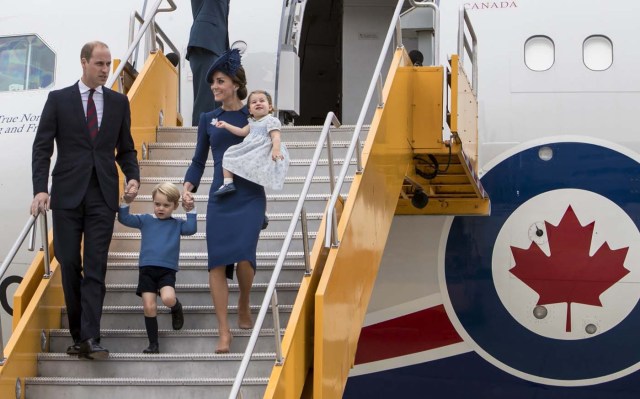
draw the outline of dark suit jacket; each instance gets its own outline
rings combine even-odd
[[[34,195],[41,192],[48,192],[48,180],[50,164],[55,142],[57,147],[57,159],[52,174],[50,209],[72,209],[77,207],[83,199],[94,168],[106,203],[114,211],[118,210],[119,192],[117,162],[128,180],[133,179],[140,181],[140,176],[136,152],[130,130],[131,119],[128,98],[103,86],[104,109],[100,130],[94,141],[90,137],[78,84],[50,92],[42,113],[40,122],[33,145],[32,162],[32,175]]]
[[[228,29],[229,0],[191,0],[193,18],[193,22],[190,33],[186,58],[189,59],[190,47],[198,47],[205,48],[219,56],[229,48]]]

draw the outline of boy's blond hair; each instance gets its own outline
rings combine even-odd
[[[155,199],[155,196],[158,192],[166,196],[167,200],[176,204],[178,204],[180,197],[180,193],[173,183],[165,182],[157,185],[153,188],[152,193],[152,198]]]

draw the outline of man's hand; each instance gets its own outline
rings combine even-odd
[[[139,182],[135,180],[132,179],[128,181],[123,198],[127,204],[133,201],[136,197],[138,192],[139,186]]]
[[[32,202],[30,211],[31,215],[36,216],[40,213],[45,212],[49,210],[49,202],[50,198],[48,193],[44,192],[36,194]]]

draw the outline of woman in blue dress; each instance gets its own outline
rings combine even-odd
[[[240,292],[238,303],[238,328],[252,329],[249,296],[256,268],[256,254],[259,235],[265,216],[266,198],[264,187],[238,176],[235,182],[236,192],[223,197],[215,197],[211,194],[223,184],[222,161],[224,152],[231,146],[242,142],[243,138],[235,135],[225,129],[216,127],[216,121],[224,121],[230,124],[241,127],[247,125],[249,113],[242,101],[247,95],[245,72],[240,63],[240,55],[237,49],[232,49],[220,56],[211,66],[206,76],[216,101],[223,105],[213,111],[201,114],[198,126],[197,143],[192,162],[185,175],[183,199],[186,203],[193,202],[192,193],[196,192],[200,182],[210,150],[213,156],[214,166],[213,182],[209,194],[206,221],[206,229],[208,256],[209,283],[217,318],[220,337],[215,353],[228,353],[232,337],[227,315],[228,297],[228,287],[227,278],[232,279],[235,264]]]

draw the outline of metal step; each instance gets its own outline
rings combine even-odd
[[[269,219],[269,226],[263,231],[287,231],[291,222],[292,212],[284,212],[280,213],[270,212],[266,212]],[[307,212],[308,231],[316,232],[323,217],[323,213],[319,212]],[[206,212],[202,212],[197,215],[198,232],[204,232],[206,228]],[[121,223],[116,222],[114,226],[114,232],[137,232],[139,229],[130,228],[121,224]],[[172,215],[176,218],[186,219],[186,215],[178,211]],[[298,220],[296,231],[301,231],[300,223]],[[149,202],[149,209],[145,212],[150,212],[151,205]],[[266,207],[270,207],[268,203]]]
[[[157,132],[157,142],[195,142],[197,138],[197,127],[167,127],[165,128],[159,128]],[[322,130],[322,126],[283,126],[281,130],[281,137],[283,141],[304,140],[313,142],[317,141]],[[344,125],[339,128],[331,127],[331,137],[333,141],[351,140],[355,126],[353,125]],[[368,132],[369,126],[365,124],[361,131],[361,138],[365,139]]]
[[[138,195],[151,195],[152,190],[157,184],[165,182],[174,183],[177,188],[181,189],[183,181],[183,176],[178,177],[174,176],[168,176],[164,177],[145,177],[141,178],[141,183]],[[299,194],[304,186],[305,176],[286,176],[283,190],[274,190],[269,188],[265,188],[266,194]],[[329,183],[330,179],[329,176],[315,176],[312,180],[309,190],[310,194],[326,193],[331,192]],[[212,182],[212,177],[202,177],[198,191],[200,193],[209,193]],[[342,190],[343,193],[347,193],[353,179],[352,175],[345,178]],[[336,176],[339,171],[335,170]]]
[[[294,210],[298,200],[298,195],[286,194],[269,194],[267,197],[267,208],[268,212],[282,213],[291,212]],[[305,204],[307,212],[317,213],[324,212],[326,207],[327,202],[330,197],[329,193],[323,194],[312,194],[308,195]],[[131,203],[130,208],[130,213],[147,213],[151,204],[151,195],[141,195],[135,198],[137,200]],[[195,205],[198,213],[205,213],[207,204],[209,198],[207,194],[194,194]]]
[[[25,397],[29,399],[39,398],[46,399],[78,399],[82,398],[101,399],[129,399],[152,398],[177,399],[200,399],[227,398],[230,394],[233,378],[72,378],[36,377],[25,379]],[[269,378],[249,378],[244,380],[241,390],[242,399],[262,399]],[[153,370],[149,370],[150,375]]]
[[[141,232],[114,232],[110,247],[110,251],[138,251],[140,248],[140,241]],[[258,243],[258,251],[279,251],[282,247],[284,240],[286,237],[286,232],[281,232],[261,231]],[[205,229],[190,236],[182,236],[180,246],[181,251],[189,252],[206,249],[206,236]],[[289,248],[290,251],[303,251],[303,241],[301,232],[295,232],[292,238]],[[309,245],[310,247],[317,233],[308,233]]]
[[[139,266],[137,260],[131,261],[113,260],[108,263],[108,268],[106,279],[106,284],[120,284],[137,282]],[[203,283],[208,281],[208,269],[206,260],[200,261],[193,261],[185,260],[180,263],[180,269],[177,275],[178,282],[184,284],[194,284]],[[284,283],[300,283],[305,270],[304,260],[287,260],[283,265],[280,275],[279,282]],[[254,284],[267,283],[271,277],[275,264],[275,260],[259,260],[257,264],[257,269],[254,279]]]
[[[150,143],[148,146],[148,155],[147,159],[160,160],[192,160],[196,146],[195,142],[182,142],[168,143],[164,142],[156,143]],[[309,141],[285,141],[282,143],[286,146],[291,158],[312,158],[316,151],[317,143]],[[332,141],[332,155],[336,158],[344,157],[350,145],[350,141]],[[327,148],[325,142],[322,152],[323,156],[327,156]]]
[[[142,304],[141,298],[136,295],[137,283],[137,278],[133,283],[125,284],[107,284],[106,289],[107,293],[105,297],[104,306],[133,306]],[[203,305],[209,305],[212,303],[211,292],[208,283],[204,284],[187,284],[177,283],[175,287],[176,294],[182,304],[198,306]],[[278,283],[276,287],[279,303],[284,304],[293,304],[301,283]],[[251,290],[250,297],[251,303],[261,303],[264,297],[268,284],[264,283],[254,283]],[[230,283],[229,286],[229,303],[237,303],[239,295],[239,284]],[[161,304],[161,300],[158,296],[157,304]],[[179,281],[179,273],[177,279]]]
[[[205,248],[205,252],[181,252],[179,258],[181,261],[188,260],[196,260],[205,261],[209,258]],[[110,252],[108,256],[110,260],[130,260],[139,258],[139,252]],[[259,252],[256,254],[258,264],[262,260],[274,260],[278,258],[280,252]],[[292,260],[296,259],[300,260],[304,258],[304,254],[301,252],[290,252],[287,253],[287,259]]]
[[[187,169],[192,162],[189,160],[143,160],[139,162],[142,177],[143,176],[159,176],[184,177]],[[288,170],[287,176],[301,176],[306,177],[312,160],[310,159],[291,159]],[[325,157],[318,160],[315,175],[320,176],[326,176],[329,174],[328,161]],[[213,176],[213,162],[210,158],[205,164],[205,168],[203,173],[203,177]],[[337,176],[344,163],[344,159],[340,159],[334,158],[334,169]],[[349,162],[349,175],[354,175],[356,168],[356,160],[354,159]]]
[[[110,353],[109,358],[104,360],[85,360],[62,353],[41,353],[37,355],[39,374],[51,377],[58,377],[71,378],[81,375],[85,378],[143,378],[151,376],[155,378],[175,378],[177,373],[192,378],[233,378],[238,370],[243,353],[235,353],[223,354],[190,352],[190,353],[149,354],[133,353]],[[253,354],[246,374],[248,378],[264,377],[265,372],[273,367],[276,353],[267,352]]]
[[[220,333],[217,329],[184,329],[178,330],[164,329],[159,331],[159,341],[161,353],[187,353],[191,352],[202,353],[213,353]],[[139,353],[149,345],[146,329],[102,329],[101,334],[101,344],[114,353]],[[49,353],[64,353],[72,340],[68,330],[58,329],[50,331]],[[256,344],[256,352],[275,352],[275,338],[273,329],[261,329],[260,336]],[[231,347],[231,352],[241,352],[245,350],[252,330],[238,329],[230,329],[233,336]],[[281,329],[281,337],[284,333],[284,329]]]
[[[101,324],[101,329],[145,329],[142,305],[139,306],[104,306]],[[183,305],[184,317],[184,329],[214,329],[218,328],[217,321],[213,305],[203,306],[205,305],[197,306]],[[170,310],[164,306],[158,306],[158,324],[160,329],[171,329],[171,319]],[[292,309],[292,305],[279,305],[281,326],[285,327],[287,323]],[[237,306],[231,302],[228,311],[228,317],[231,328],[237,326]],[[271,310],[269,310],[263,328],[273,328],[273,320],[271,314]],[[69,329],[68,322],[65,308],[62,311],[62,328]],[[254,321],[259,309],[259,305],[252,305],[251,309]]]

